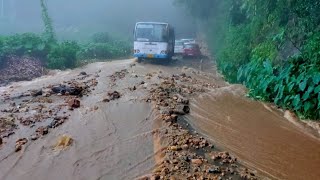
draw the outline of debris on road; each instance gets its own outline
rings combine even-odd
[[[29,141],[25,138],[20,138],[22,139],[18,139],[16,142],[15,147],[15,152],[17,152],[21,150],[24,144],[25,144]]]
[[[113,100],[118,99],[121,97],[120,93],[117,91],[110,91],[108,92],[106,97],[104,97],[102,101],[104,102],[108,102]]]
[[[63,135],[59,137],[56,144],[55,143],[54,149],[58,149],[63,150],[65,149],[72,144],[73,140],[70,136],[66,135]]]
[[[80,100],[79,100],[75,98],[71,99],[68,101],[68,106],[71,108],[79,108],[80,106]]]

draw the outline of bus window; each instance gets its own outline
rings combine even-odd
[[[168,36],[167,25],[163,24],[138,24],[136,28],[135,39],[136,41],[147,42],[164,42],[168,41]]]

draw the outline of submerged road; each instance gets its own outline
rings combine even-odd
[[[72,111],[62,112],[70,115],[68,120],[62,125],[36,141],[29,141],[21,152],[14,153],[15,141],[20,138],[32,135],[37,127],[27,128],[21,126],[15,133],[8,138],[4,138],[5,143],[0,147],[0,179],[11,180],[73,179],[77,180],[116,179],[133,179],[152,172],[156,165],[155,152],[156,143],[153,136],[155,125],[154,111],[151,105],[144,100],[148,93],[148,89],[153,82],[148,82],[145,74],[153,74],[157,76],[170,76],[174,74],[183,72],[193,77],[209,82],[215,86],[208,92],[199,94],[191,100],[191,113],[186,118],[196,131],[211,140],[222,150],[227,150],[238,157],[240,162],[257,171],[268,179],[318,179],[320,175],[320,141],[303,128],[295,125],[283,117],[283,113],[265,104],[245,98],[245,88],[239,85],[229,85],[220,77],[212,63],[205,61],[201,63],[197,60],[190,59],[188,60],[181,60],[170,65],[166,65],[150,63],[135,63],[131,60],[125,60],[109,62],[101,62],[90,64],[85,67],[73,70],[58,72],[53,75],[42,77],[29,82],[14,83],[9,86],[0,88],[0,110],[9,107],[9,102],[4,100],[3,94],[9,93],[11,97],[15,97],[24,92],[71,80],[78,79],[81,72],[88,74],[87,79],[93,78],[97,83],[95,87],[91,87],[91,92],[81,98],[81,107]],[[69,135],[75,141],[66,149],[54,149],[58,140],[61,135]],[[120,91],[121,98],[107,103],[103,102],[107,91]],[[59,97],[52,97],[53,101],[47,109],[54,108],[64,101]],[[125,69],[127,75],[112,79],[114,72],[120,72]],[[30,109],[26,114],[34,112]],[[13,101],[20,103],[19,99]],[[146,81],[143,85],[141,81]],[[132,90],[133,86],[137,90]]]

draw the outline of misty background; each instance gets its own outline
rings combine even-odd
[[[55,30],[60,40],[87,40],[94,32],[108,32],[114,36],[127,39],[131,39],[134,26],[137,21],[151,21],[170,22],[175,28],[177,38],[190,37],[195,37],[195,22],[185,13],[183,8],[180,8],[174,5],[174,0],[87,0],[46,0],[49,11],[49,14],[53,21]],[[44,27],[41,17],[41,10],[39,0],[0,0],[0,34],[10,34],[28,32],[42,33]]]

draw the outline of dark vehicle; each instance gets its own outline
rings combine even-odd
[[[187,43],[185,44],[184,45],[184,49],[183,56],[184,58],[189,57],[201,57],[202,54],[201,53],[199,45],[195,43]]]

